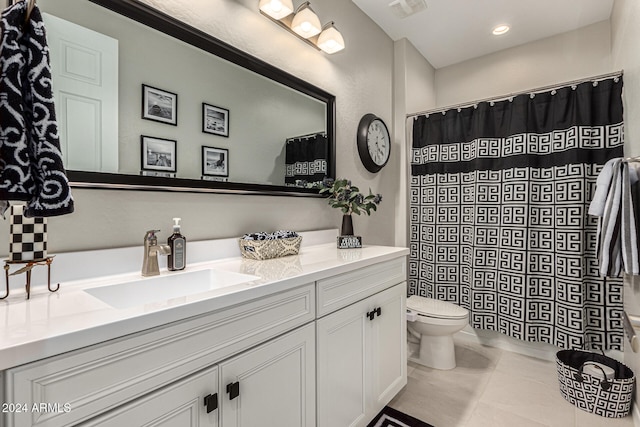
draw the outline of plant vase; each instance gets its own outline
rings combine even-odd
[[[354,236],[352,216],[349,214],[345,214],[342,219],[342,223],[340,235],[337,239],[337,247],[341,249],[362,248],[362,240],[360,236]]]

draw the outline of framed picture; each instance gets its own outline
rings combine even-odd
[[[169,124],[173,125],[177,125],[177,94],[142,84],[142,118]]]
[[[229,166],[228,150],[212,147],[202,146],[202,172],[203,176],[217,176],[228,177],[229,173]]]
[[[147,170],[171,172],[176,172],[176,142],[177,141],[146,136],[142,135],[141,138],[141,167],[143,170]]]
[[[204,103],[203,104],[203,132],[217,135],[225,137],[229,137],[229,110]]]

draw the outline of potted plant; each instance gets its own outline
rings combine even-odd
[[[328,203],[331,207],[342,210],[343,216],[341,234],[343,236],[353,236],[353,231],[352,214],[359,215],[363,213],[370,215],[372,211],[375,211],[382,200],[381,194],[373,194],[370,188],[369,193],[366,197],[361,193],[358,187],[352,184],[350,180],[344,179],[340,179],[334,180],[330,178],[325,178],[320,186],[320,194],[328,194]]]

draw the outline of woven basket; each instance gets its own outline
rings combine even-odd
[[[263,260],[277,258],[292,255],[298,255],[302,239],[302,235],[296,237],[266,240],[251,240],[239,239],[239,244],[242,256],[245,258],[256,260]]]

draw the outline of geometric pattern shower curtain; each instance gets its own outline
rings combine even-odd
[[[321,182],[327,175],[328,139],[326,133],[319,133],[300,137],[290,138],[286,140],[285,159],[286,168],[285,175],[285,185],[300,186]]]
[[[524,94],[499,102],[483,102],[472,107],[420,116],[414,119],[410,197],[410,252],[409,293],[453,302],[469,310],[471,327],[496,331],[521,340],[549,343],[562,348],[580,348],[587,343],[596,348],[621,350],[623,346],[622,313],[622,278],[600,278],[596,255],[596,219],[587,214],[597,175],[606,161],[623,155],[622,77],[595,82],[588,82],[533,95]]]

